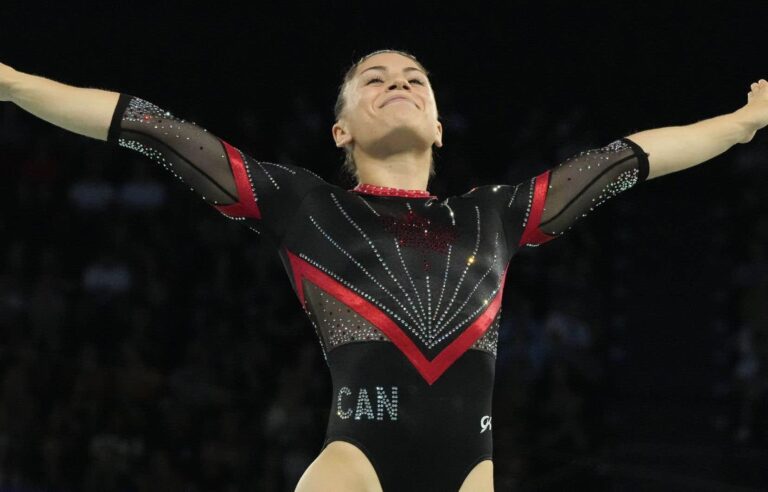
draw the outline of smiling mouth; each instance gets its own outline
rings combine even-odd
[[[407,102],[412,104],[417,107],[414,102],[407,98],[403,97],[397,97],[388,101],[381,106],[383,107],[392,103],[399,102]]]

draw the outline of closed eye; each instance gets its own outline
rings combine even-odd
[[[383,80],[379,78],[372,78],[365,84],[368,85],[373,82],[383,82]],[[410,78],[409,83],[417,83],[424,86],[424,82],[418,79],[411,79]]]

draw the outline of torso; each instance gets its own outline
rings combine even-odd
[[[303,492],[463,490],[493,491],[492,436],[491,423],[493,382],[503,282],[511,253],[496,210],[472,194],[443,201],[429,198],[361,196],[331,188],[317,190],[303,200],[296,224],[288,228],[280,253],[300,301],[317,332],[333,381],[332,406],[323,450],[301,478],[297,490]]]
[[[332,404],[323,450],[301,480],[302,491],[377,490],[407,492],[470,490],[492,490],[492,398],[502,290],[509,260],[523,246],[538,246],[562,234],[589,211],[648,177],[648,155],[629,139],[618,140],[602,148],[590,150],[515,186],[491,185],[478,187],[465,194],[440,200],[421,190],[368,189],[342,190],[300,166],[258,161],[207,132],[142,99],[121,94],[107,139],[156,160],[227,217],[274,241],[295,291],[317,334],[333,380]]]

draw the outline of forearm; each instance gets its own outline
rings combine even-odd
[[[748,141],[757,129],[752,121],[741,109],[734,112],[703,120],[689,125],[665,127],[643,131],[627,136],[649,154],[649,179],[685,169],[702,163],[724,152],[737,143]]]
[[[70,131],[93,138],[106,141],[111,121],[120,93],[92,88],[81,88],[68,85],[38,76],[16,71],[13,75],[10,87],[10,100],[18,106],[30,113],[50,123]]]

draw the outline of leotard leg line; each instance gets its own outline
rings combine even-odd
[[[481,350],[469,350],[425,392],[423,386],[427,384],[412,368],[396,362],[402,356],[393,344],[385,342],[343,344],[328,354],[329,361],[335,369],[334,394],[324,447],[335,440],[345,441],[358,447],[368,459],[376,472],[384,492],[397,491],[458,491],[475,464],[492,457],[491,399],[479,381],[489,381],[494,359]],[[369,366],[365,371],[353,369],[362,364]]]
[[[258,160],[200,126],[150,102],[128,94],[121,94],[110,124],[107,142],[141,153],[160,164],[225,217],[238,222],[276,245],[295,293],[318,334],[332,378],[334,391],[325,444],[343,439],[358,447],[368,458],[378,474],[383,491],[457,491],[473,466],[492,455],[491,404],[501,299],[508,263],[522,248],[537,247],[563,235],[580,220],[608,200],[648,179],[648,154],[630,139],[622,138],[602,147],[582,152],[519,183],[482,185],[463,194],[439,198],[423,190],[404,190],[368,185],[346,190],[327,182],[303,166]]]

